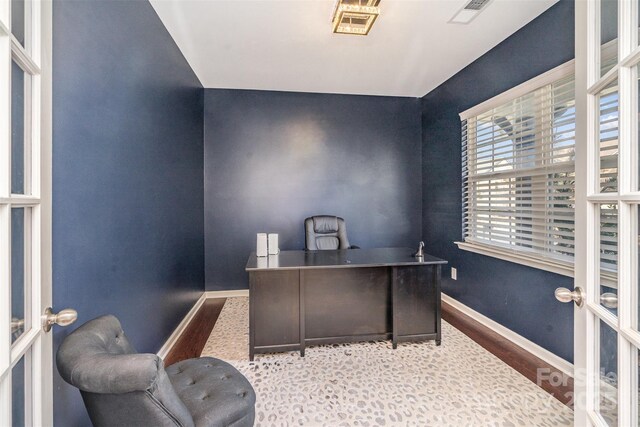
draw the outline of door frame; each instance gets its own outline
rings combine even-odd
[[[53,39],[53,1],[47,0],[41,0],[41,96],[40,144],[41,167],[40,179],[41,191],[41,280],[41,307],[40,315],[44,313],[46,308],[53,306],[52,237],[52,155],[53,143],[52,101]],[[42,425],[53,426],[53,333],[44,333],[41,345],[42,363],[42,387],[40,391],[42,407],[40,409],[42,420]]]
[[[576,122],[575,131],[576,144],[575,155],[575,231],[575,246],[574,287],[578,287],[587,282],[586,262],[588,238],[584,232],[587,226],[587,199],[586,179],[578,179],[586,176],[587,163],[587,149],[580,149],[581,141],[586,141],[589,129],[586,125],[587,107],[587,43],[581,42],[587,38],[587,1],[575,1],[575,118]],[[588,342],[590,337],[586,334],[587,322],[586,310],[575,305],[574,310],[574,425],[589,426],[586,409],[587,384],[592,380],[588,377],[586,369],[581,368],[587,366],[587,348],[593,348],[593,343]]]

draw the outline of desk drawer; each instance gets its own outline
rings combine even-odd
[[[394,327],[398,336],[408,336],[434,334],[438,333],[439,319],[438,305],[440,296],[438,289],[437,266],[412,266],[395,268],[395,282],[396,289],[394,297],[395,314]]]
[[[250,273],[250,323],[252,327],[253,341],[255,346],[300,345],[300,330],[299,271],[295,270],[287,271],[255,272]]]

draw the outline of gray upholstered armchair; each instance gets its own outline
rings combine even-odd
[[[203,426],[252,426],[255,415],[255,393],[247,379],[228,363],[208,357],[182,361],[170,366],[165,371],[163,361],[156,354],[137,354],[127,339],[117,318],[108,315],[91,320],[67,336],[57,352],[57,365],[62,378],[80,390],[91,420],[95,426]]]
[[[347,236],[346,227],[344,219],[339,217],[326,215],[321,215],[310,217],[305,219],[305,242],[306,250],[325,250],[348,249],[357,249],[357,246],[351,246]]]

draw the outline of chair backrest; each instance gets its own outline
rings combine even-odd
[[[348,249],[350,246],[347,236],[346,227],[344,219],[336,216],[321,215],[311,217],[305,219],[305,241],[307,250],[325,250]]]
[[[193,426],[194,422],[190,413],[175,391],[165,371],[162,359],[153,354],[137,354],[128,340],[117,318],[110,315],[91,320],[68,335],[59,348],[57,354],[57,367],[63,379],[70,384],[80,389],[87,410],[94,426],[126,426],[143,425],[166,426]]]

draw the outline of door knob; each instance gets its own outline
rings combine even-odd
[[[20,332],[24,327],[25,323],[25,319],[19,319],[15,317],[13,317],[12,316],[10,325],[12,334]]]
[[[566,303],[573,301],[578,307],[582,307],[584,304],[584,293],[581,287],[577,287],[572,291],[563,287],[561,287],[556,289],[554,293],[557,300],[561,302]]]
[[[600,301],[603,306],[608,308],[615,309],[618,307],[618,298],[616,294],[612,293],[603,293],[600,297]]]
[[[54,324],[61,326],[67,326],[75,322],[77,318],[77,311],[72,309],[64,309],[57,313],[53,313],[52,308],[48,307],[45,311],[43,318],[43,329],[45,332],[49,332]]]

